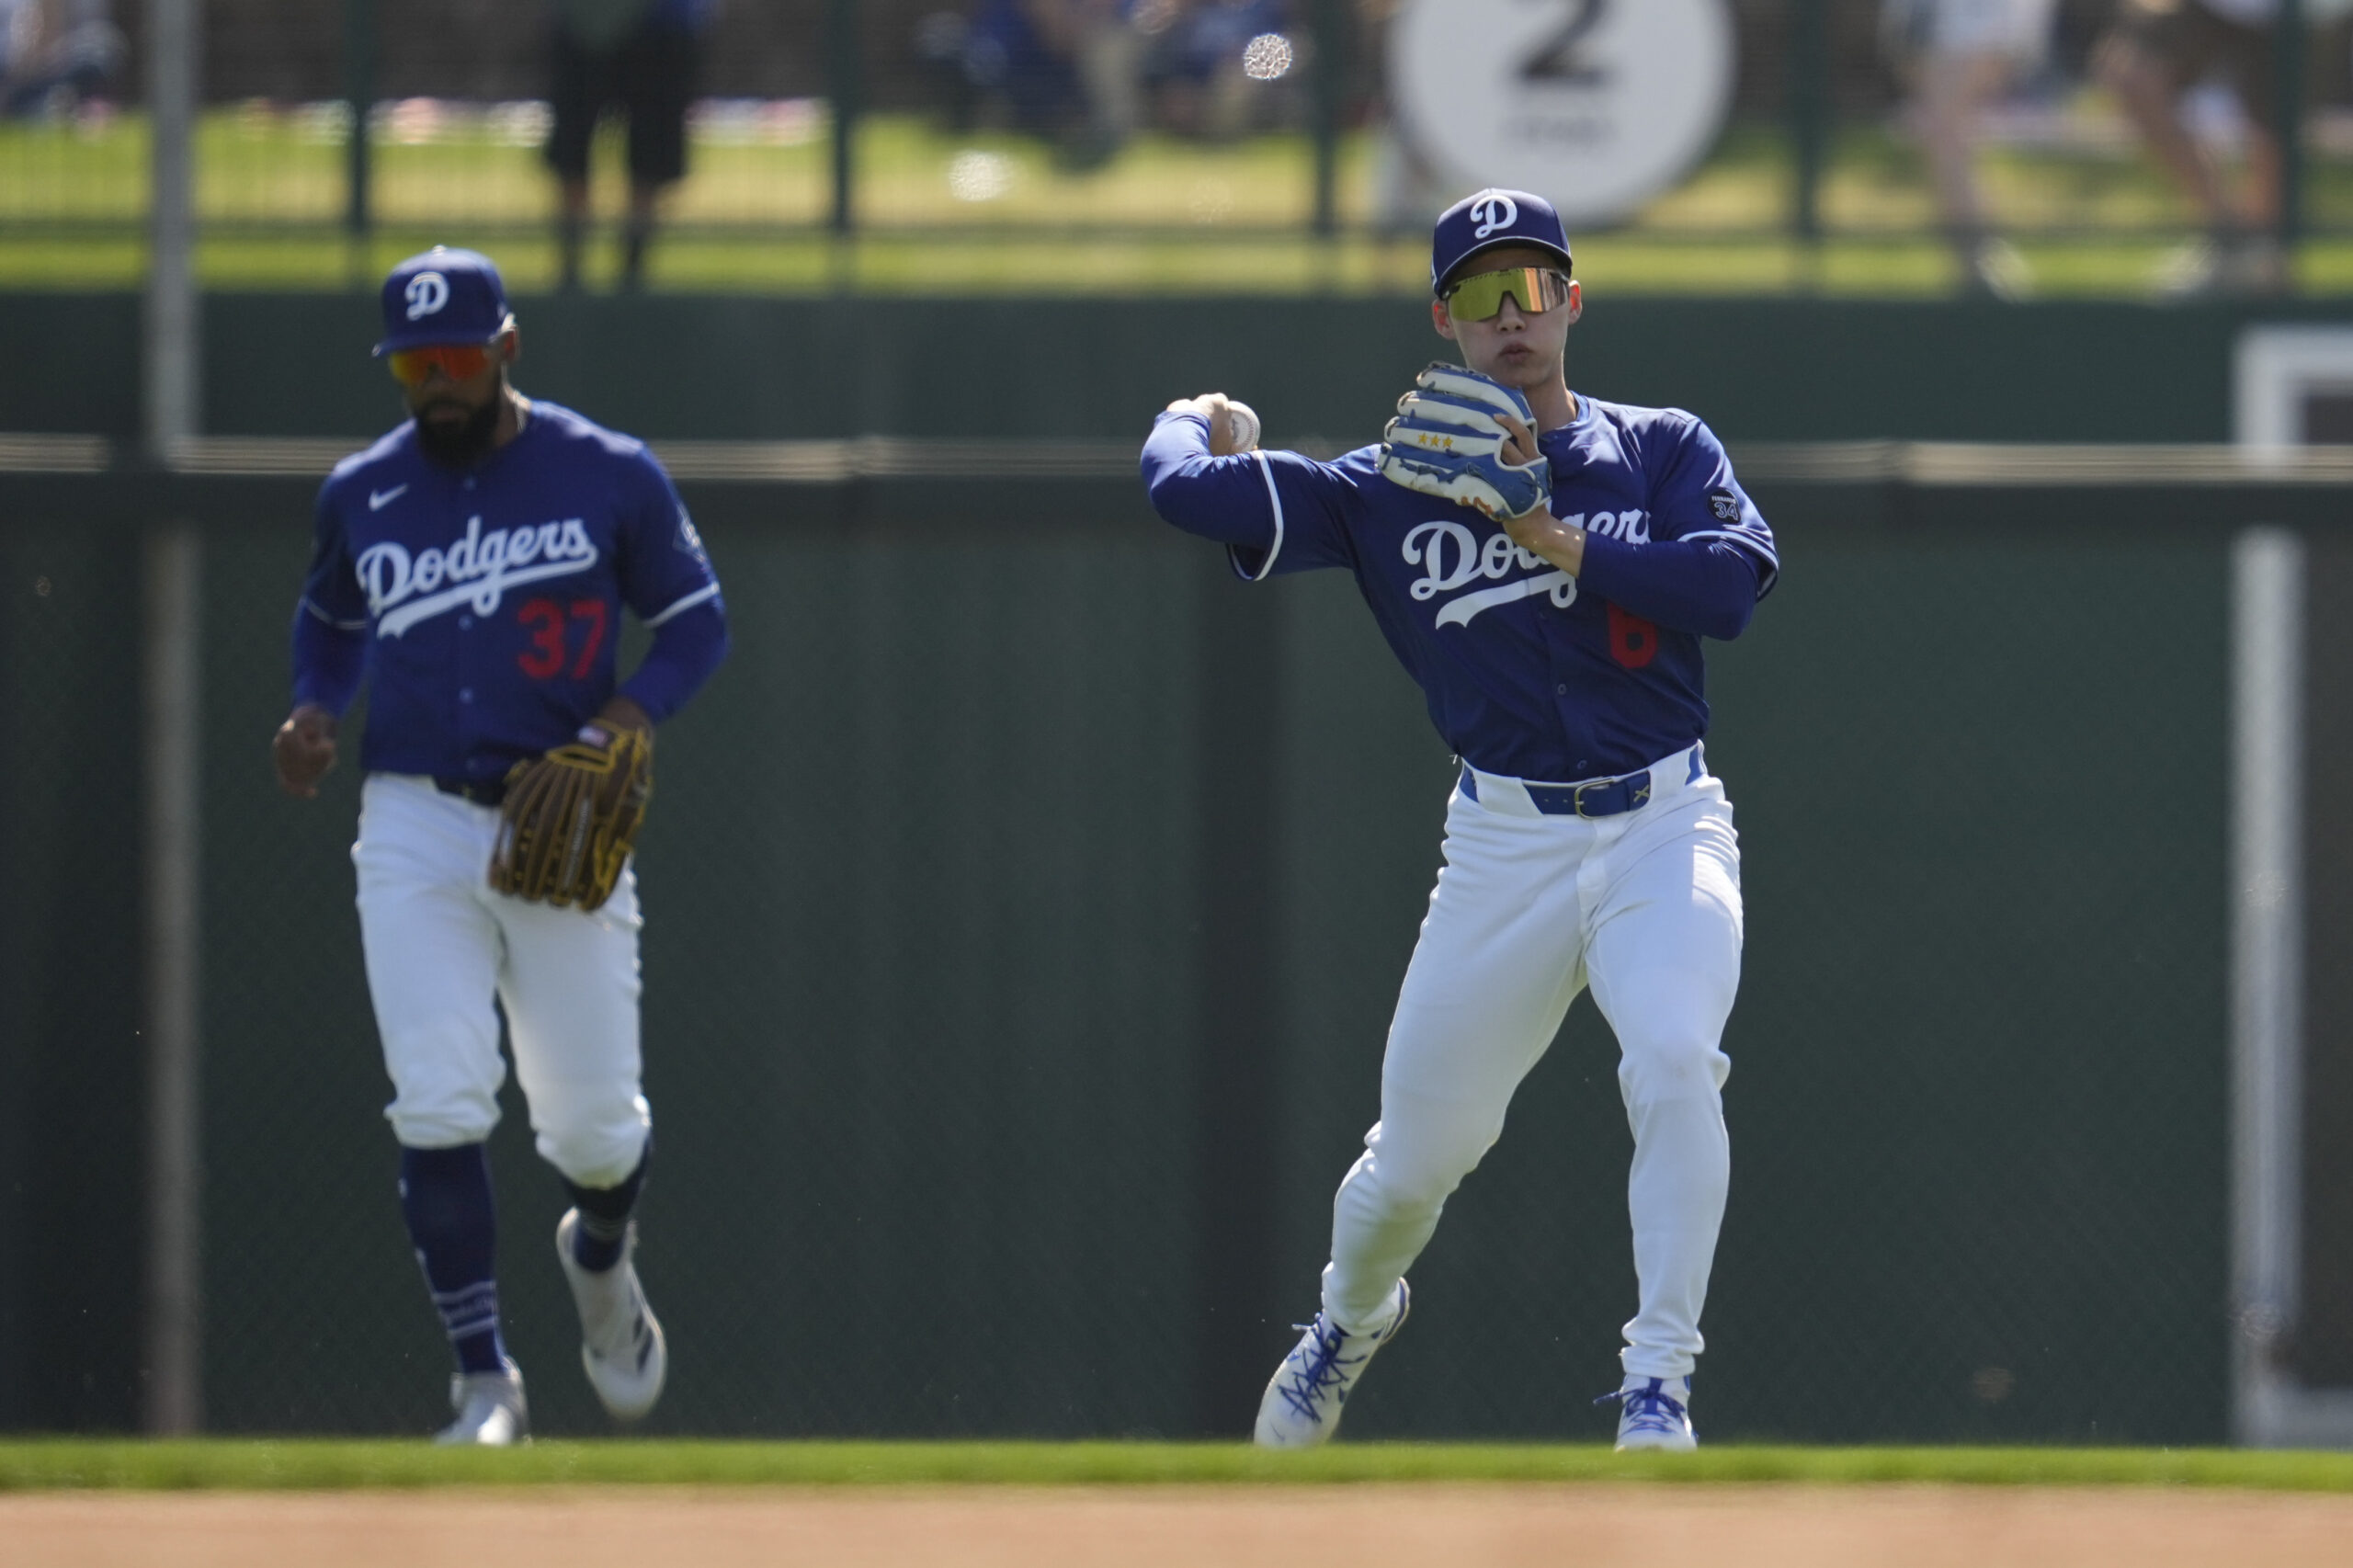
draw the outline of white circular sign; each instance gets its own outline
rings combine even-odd
[[[1571,228],[1621,219],[1681,177],[1711,146],[1730,105],[1733,72],[1734,37],[1723,0],[1407,0],[1390,27],[1389,72],[1400,129],[1426,158],[1469,188],[1495,186],[1531,190],[1553,201]]]

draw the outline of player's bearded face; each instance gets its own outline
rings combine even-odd
[[[421,385],[405,392],[420,449],[432,460],[452,466],[470,466],[490,451],[506,391],[506,374],[505,363],[495,360],[479,375],[455,381],[437,371]]]

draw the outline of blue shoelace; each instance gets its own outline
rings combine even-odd
[[[1337,1392],[1340,1402],[1344,1403],[1347,1376],[1343,1368],[1362,1363],[1364,1356],[1342,1362],[1338,1354],[1344,1335],[1341,1331],[1320,1315],[1312,1324],[1293,1324],[1294,1328],[1315,1335],[1314,1349],[1294,1375],[1278,1385],[1278,1392],[1295,1413],[1319,1424],[1323,1415],[1317,1407],[1317,1395],[1327,1387]]]
[[[1665,1392],[1663,1379],[1652,1378],[1645,1386],[1624,1388],[1593,1400],[1595,1406],[1621,1403],[1631,1429],[1680,1433],[1688,1416],[1686,1405]]]

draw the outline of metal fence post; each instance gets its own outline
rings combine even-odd
[[[200,1310],[199,914],[199,537],[185,520],[158,518],[145,547],[143,794],[145,883],[144,1004],[148,1112],[143,1425],[152,1434],[188,1434],[202,1426]],[[146,446],[151,462],[165,464],[175,444],[199,429],[199,317],[194,275],[193,145],[200,52],[199,0],[149,0],[149,103],[153,131],[153,179],[144,356]]]
[[[2290,529],[2257,527],[2239,534],[2232,553],[2233,781],[2231,844],[2233,891],[2231,1187],[2232,1436],[2242,1444],[2280,1444],[2286,1377],[2278,1360],[2298,1303],[2304,920],[2302,859],[2304,545]]]
[[[194,276],[193,144],[199,21],[199,0],[148,0],[149,55],[147,84],[152,132],[149,224],[150,253],[145,301],[143,387],[151,456],[161,459],[163,443],[198,429],[197,320]]]
[[[2277,235],[2281,253],[2282,287],[2292,293],[2295,286],[2295,255],[2302,234],[2305,162],[2303,148],[2303,108],[2307,29],[2303,0],[2280,0],[2275,25],[2275,132],[2279,141],[2279,183]]]
[[[175,517],[152,528],[143,549],[145,614],[143,756],[145,903],[148,1259],[144,1333],[145,1428],[157,1436],[193,1433],[203,1428],[201,1258],[199,815],[201,540],[196,524]]]
[[[1329,236],[1336,232],[1336,169],[1345,99],[1348,36],[1341,0],[1315,0],[1312,15],[1314,58],[1313,104],[1314,122],[1314,189],[1313,229],[1318,235]]]
[[[378,50],[378,17],[375,0],[345,0],[345,89],[351,118],[347,146],[347,207],[345,220],[355,286],[364,281],[369,270],[367,250],[372,217],[370,114],[374,98]]]
[[[1790,222],[1794,237],[1810,245],[1820,241],[1819,188],[1825,159],[1828,124],[1830,63],[1824,0],[1792,0],[1789,45],[1788,115],[1793,161]]]
[[[833,201],[831,225],[836,235],[847,237],[855,230],[854,153],[855,133],[861,93],[860,74],[859,6],[857,0],[831,0],[828,21],[828,89],[831,100],[833,134],[832,153]]]

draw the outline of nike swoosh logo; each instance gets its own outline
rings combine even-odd
[[[405,483],[389,490],[381,492],[371,491],[369,497],[369,505],[371,512],[378,511],[404,493],[410,486]]]

